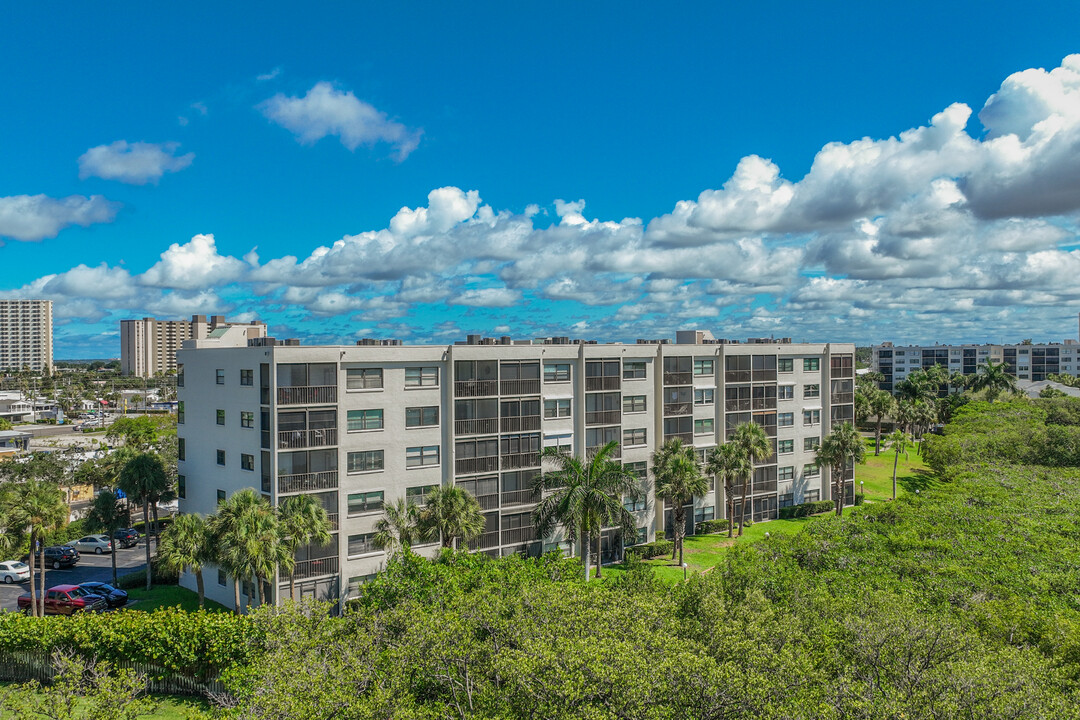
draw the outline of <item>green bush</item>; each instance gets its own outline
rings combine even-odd
[[[833,502],[828,500],[809,502],[779,509],[779,519],[788,519],[808,516],[830,511],[834,508]]]
[[[47,546],[68,544],[83,537],[87,534],[84,520],[76,520],[69,523],[65,526],[54,530],[48,533],[45,538],[45,543]]]
[[[626,549],[626,553],[635,555],[642,559],[648,559],[672,553],[674,549],[674,542],[666,540],[658,540],[649,543],[632,546]]]
[[[709,534],[723,532],[728,529],[728,520],[724,519],[715,519],[697,523],[695,527],[696,534]]]
[[[160,564],[156,555],[150,560],[153,568],[153,575],[152,579],[154,585],[174,585],[178,584],[179,574],[175,572],[166,570]],[[145,569],[123,575],[118,578],[118,584],[121,589],[129,589],[145,587],[146,579]]]

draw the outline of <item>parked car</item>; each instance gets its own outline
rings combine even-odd
[[[72,615],[79,612],[100,612],[108,609],[108,604],[105,598],[74,585],[64,584],[47,589],[44,600],[44,610],[46,614]],[[27,593],[20,596],[17,600],[18,608],[28,613],[31,608],[31,595]]]
[[[56,569],[71,567],[77,563],[79,558],[78,552],[72,547],[68,546],[49,546],[44,549],[44,560],[46,565]],[[29,559],[29,555],[24,555],[21,562],[27,562]]]
[[[135,530],[131,528],[117,530],[114,534],[114,537],[118,543],[124,548],[135,547],[138,543],[139,537],[139,533]]]
[[[101,582],[88,582],[79,584],[79,587],[93,594],[104,597],[110,609],[125,606],[128,601],[128,595],[126,591],[117,588],[107,583]]]
[[[13,560],[0,563],[0,577],[6,585],[16,582],[27,582],[30,578],[30,571],[28,565],[20,561]]]
[[[112,552],[112,548],[111,543],[107,536],[101,535],[84,536],[75,542],[74,546],[77,551],[84,552],[92,552],[99,555],[108,552]]]

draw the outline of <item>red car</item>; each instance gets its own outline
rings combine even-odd
[[[44,602],[45,615],[70,615],[80,612],[99,612],[107,609],[107,602],[104,597],[92,593],[87,590],[74,585],[65,584],[52,587],[46,591]],[[31,595],[27,593],[20,596],[17,600],[18,608],[25,612],[30,612],[31,606]]]

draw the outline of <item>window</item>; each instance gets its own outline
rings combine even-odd
[[[438,367],[416,367],[416,368],[405,368],[405,387],[437,387],[439,383],[439,371]]]
[[[816,409],[812,410],[803,410],[803,421],[804,425],[809,425],[820,424],[820,410]]]
[[[438,406],[426,406],[422,407],[410,407],[406,408],[406,428],[432,426],[437,426],[439,421],[439,410]]]
[[[816,437],[808,437],[804,438],[804,451],[813,451],[817,450],[820,446],[820,437],[814,436]]]
[[[383,374],[381,368],[349,368],[346,372],[346,388],[350,390],[359,389],[379,389],[383,387]]]
[[[794,493],[787,493],[778,495],[778,507],[783,508],[790,507],[794,505]]]
[[[793,358],[778,358],[777,362],[777,366],[778,372],[793,372]]]
[[[783,440],[778,440],[777,451],[780,454],[789,454],[794,452],[794,439],[785,439]]]
[[[254,471],[254,459],[253,455],[249,454],[245,454],[241,453],[241,469],[250,471]]]
[[[253,369],[240,369],[240,386],[253,386]]]
[[[638,477],[638,479],[643,481],[647,479],[647,462],[643,461],[630,463],[624,463],[624,469]]]
[[[646,509],[646,498],[642,495],[636,500],[629,496],[623,496],[623,508],[629,512],[642,511]]]
[[[347,552],[349,556],[361,555],[375,552],[379,552],[373,543],[374,533],[366,533],[348,536],[348,548]]]
[[[406,467],[414,467],[433,466],[439,464],[439,445],[427,446],[408,447],[406,453]]]
[[[647,363],[644,361],[623,361],[623,379],[644,379],[647,375]]]
[[[347,411],[347,430],[352,431],[375,430],[383,428],[383,409],[372,409],[370,410],[351,410]]]
[[[544,401],[544,417],[548,419],[571,416],[571,399],[552,399]]]
[[[184,367],[181,363],[177,367],[177,372],[176,376],[177,380],[177,387],[185,387]]]
[[[804,477],[816,477],[820,475],[820,469],[817,465],[813,464],[808,464],[804,466],[803,473]]]
[[[794,413],[777,413],[777,423],[778,427],[788,427],[793,426]]]
[[[715,519],[715,506],[706,506],[701,508],[696,508],[694,514],[694,520],[696,526],[699,523]]]
[[[217,573],[217,581],[220,586],[225,586],[227,581],[226,575],[224,571],[219,569]]]
[[[785,481],[794,479],[794,466],[785,466],[778,468],[778,481]]]
[[[373,580],[377,577],[377,574],[373,573],[360,576],[353,576],[348,579],[348,593],[351,597],[357,595],[360,591],[361,586]]]
[[[694,389],[694,404],[699,406],[712,405],[714,404],[715,393],[714,389]]]
[[[804,398],[816,398],[820,397],[820,384],[807,384],[803,386],[803,394]]]
[[[186,442],[185,438],[178,438],[178,460],[186,460]]]
[[[186,475],[177,475],[177,496],[181,499],[186,499]]]
[[[696,376],[710,376],[714,375],[714,359],[703,359],[701,360],[694,360],[693,367],[693,374]]]
[[[216,384],[221,385],[225,384],[225,369],[216,369]]]
[[[820,490],[808,490],[804,491],[803,498],[803,502],[816,502],[820,500]]]
[[[249,411],[241,411],[240,415],[241,419],[240,423],[242,428],[254,428],[254,413]]]
[[[226,491],[219,489],[216,492],[216,496],[217,504],[219,505],[225,502],[226,498]]]
[[[646,396],[642,395],[636,396],[623,396],[623,413],[637,413],[646,412]]]
[[[570,378],[570,363],[544,363],[544,382],[569,382]]]
[[[372,451],[349,452],[347,456],[347,472],[362,472],[384,470],[384,450],[370,450]]]
[[[354,493],[347,496],[347,512],[349,516],[382,510],[384,505],[384,491],[371,491],[369,492]]]
[[[803,358],[803,371],[812,371],[814,372],[819,371],[819,358]]]
[[[706,418],[702,419],[694,419],[694,433],[699,435],[704,434],[713,434],[714,430],[714,418]]]
[[[184,424],[185,418],[185,401],[178,401],[177,420],[177,424]]]
[[[777,389],[777,398],[780,400],[790,400],[794,398],[794,385],[780,385]]]
[[[225,410],[221,409],[216,409],[216,425],[225,425]]]
[[[225,450],[219,448],[216,452],[216,461],[218,465],[223,466],[226,464],[226,457]]]
[[[423,505],[426,501],[427,495],[440,486],[433,484],[432,485],[416,486],[406,488],[406,492],[405,496],[407,504],[416,505]]]
[[[647,439],[647,431],[644,427],[639,429],[625,429],[623,432],[623,442],[624,446],[646,445]]]

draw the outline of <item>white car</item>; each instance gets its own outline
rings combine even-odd
[[[0,562],[0,577],[6,585],[16,582],[27,582],[30,578],[30,571],[28,565],[19,561],[11,560],[12,561]]]
[[[92,552],[96,554],[100,554],[112,551],[110,542],[104,535],[96,535],[94,536],[86,536],[76,541],[73,545],[78,552]]]

